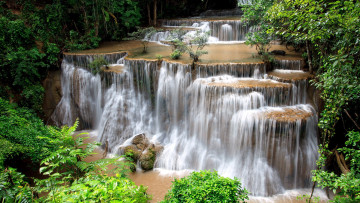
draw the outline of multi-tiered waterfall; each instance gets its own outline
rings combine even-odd
[[[113,53],[104,55],[110,66],[119,67],[117,71],[105,70],[102,74],[93,75],[88,67],[90,62],[94,59],[94,55],[65,55],[62,65],[62,85],[63,97],[52,117],[58,125],[72,124],[78,117],[83,128],[96,129],[98,134],[98,140],[103,143],[108,142],[110,153],[121,153],[120,146],[127,140],[138,134],[143,133],[153,141],[163,145],[164,149],[156,161],[156,168],[178,171],[183,170],[192,170],[213,169],[219,171],[221,175],[240,178],[244,186],[255,196],[269,196],[281,193],[288,189],[307,188],[311,186],[311,170],[315,168],[315,162],[318,156],[317,149],[317,115],[307,95],[308,80],[312,75],[300,70],[302,66],[301,60],[279,60],[275,70],[267,72],[264,63],[235,63],[197,64],[193,66],[172,61],[164,61],[124,58],[127,53]],[[226,30],[222,38],[241,38],[235,23],[227,21],[218,28]],[[208,22],[214,26],[216,22]],[[213,35],[217,35],[214,30]]]

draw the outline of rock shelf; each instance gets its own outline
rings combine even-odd
[[[301,80],[305,80],[312,79],[314,76],[308,72],[301,71],[297,71],[279,70],[275,70],[267,73],[270,78],[278,81],[285,82],[289,82]]]
[[[265,118],[275,120],[278,122],[288,123],[289,122],[295,122],[299,120],[304,121],[306,121],[309,117],[313,116],[313,113],[305,110],[303,109],[295,108],[286,107],[276,110],[272,110],[266,111],[265,115],[264,113]]]

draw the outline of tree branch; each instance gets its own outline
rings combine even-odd
[[[350,115],[346,109],[344,109],[345,112],[351,120],[359,130],[360,130],[360,129],[359,125],[354,121],[356,120],[353,120],[353,119]]]

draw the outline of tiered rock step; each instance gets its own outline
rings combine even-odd
[[[169,26],[176,27],[184,26],[187,28],[199,28],[206,29],[207,25],[209,30],[210,29],[212,38],[213,37],[219,38],[219,41],[241,41],[245,40],[247,34],[252,28],[245,23],[238,17],[222,17],[218,18],[214,17],[208,18],[199,18],[183,19],[161,20],[160,23],[165,27]]]
[[[291,88],[291,85],[286,83],[277,82],[273,80],[263,79],[259,80],[250,78],[242,78],[229,81],[225,80],[222,80],[220,77],[220,80],[215,80],[212,82],[206,84],[210,86],[223,87],[229,87],[239,89],[248,89],[256,91],[256,90],[265,88],[266,89],[275,89],[279,88],[286,89]]]
[[[238,77],[252,77],[259,78],[263,76],[266,70],[266,66],[264,63],[260,62],[258,63],[221,63],[203,64],[199,64],[196,66],[197,76],[199,78],[209,77],[211,76],[224,75],[224,74],[233,76]]]
[[[91,63],[94,59],[103,57],[107,63],[108,62],[110,64],[117,64],[119,59],[120,59],[126,56],[128,54],[125,52],[115,52],[111,53],[105,53],[101,54],[95,53],[90,54],[88,53],[65,53],[64,56],[63,60],[65,60],[69,63],[73,64],[78,67],[89,68]]]
[[[113,64],[106,66],[109,68],[104,69],[104,72],[112,72],[120,74],[124,72],[124,65],[122,64]]]
[[[301,108],[297,108],[293,106],[294,107],[282,107],[266,110],[264,114],[263,115],[265,118],[270,119],[277,122],[288,123],[301,121],[303,122],[305,121],[312,116],[313,116],[313,113],[310,111],[305,110]]]
[[[293,59],[289,60],[287,59],[283,59],[283,57],[277,57],[276,61],[275,59],[275,64],[274,68],[277,69],[297,70],[301,70],[303,69],[305,64],[304,60],[300,59]]]
[[[291,105],[292,91],[292,85],[288,83],[277,82],[277,81],[266,79],[240,78],[236,78],[227,76],[219,76],[205,79],[200,79],[201,83],[206,86],[206,92],[213,97],[215,95],[221,96],[227,94],[235,94],[244,95],[248,94],[252,92],[258,92],[264,96],[265,105],[272,106],[287,105]]]
[[[311,74],[311,73],[303,71],[293,70],[275,70],[267,73],[269,78],[276,80],[280,82],[293,82],[303,80],[308,80],[313,78],[315,76]]]

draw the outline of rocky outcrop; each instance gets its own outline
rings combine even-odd
[[[156,144],[150,142],[146,135],[142,133],[135,136],[133,138],[130,145],[120,147],[120,151],[121,151],[129,158],[131,158],[134,163],[138,162],[142,169],[146,171],[151,170],[154,168],[155,160],[156,162],[156,157],[162,152],[163,148],[163,146]]]
[[[49,124],[53,124],[53,123],[50,118],[52,114],[56,108],[57,105],[60,101],[62,96],[61,83],[61,73],[60,69],[55,71],[49,71],[47,76],[43,83],[43,86],[45,90],[45,92],[43,104],[44,116],[45,116],[44,120]]]

